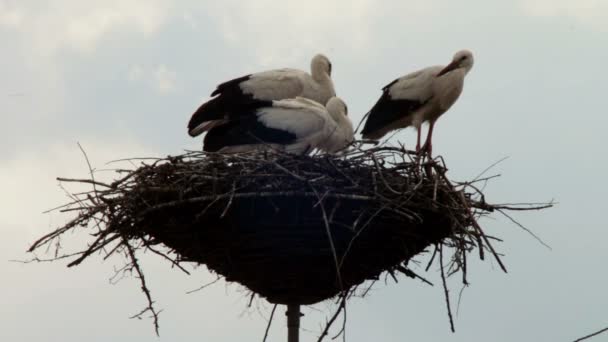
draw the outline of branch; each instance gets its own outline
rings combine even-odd
[[[338,308],[332,317],[327,323],[323,331],[319,337],[317,341],[317,342],[321,342],[328,333],[330,328],[341,312],[341,311],[345,309],[346,305],[346,296],[343,292],[339,307]]]
[[[152,299],[151,294],[146,284],[145,278],[143,273],[140,267],[133,248],[125,238],[124,243],[127,248],[128,254],[132,262],[132,265],[136,271],[137,275],[140,280],[141,285],[141,289],[144,293],[146,297],[148,303],[147,307],[137,314],[129,318],[136,318],[141,319],[141,316],[148,311],[152,313],[152,316],[156,334],[159,336],[159,331],[158,316],[160,312],[157,312],[153,305],[155,303]]]
[[[269,332],[276,308],[277,308],[278,304],[275,304],[271,312],[269,319],[262,342],[266,342]]]
[[[578,342],[586,340],[601,334],[605,332],[608,332],[608,327],[601,330],[583,337],[580,338],[574,341],[574,342]]]

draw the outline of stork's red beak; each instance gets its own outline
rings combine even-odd
[[[459,66],[459,65],[458,61],[453,61],[449,64],[437,74],[437,77],[439,77],[445,74],[458,68]]]

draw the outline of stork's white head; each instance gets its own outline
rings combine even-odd
[[[337,127],[332,134],[334,146],[329,148],[329,151],[337,151],[343,149],[354,140],[354,131],[352,123],[348,116],[348,109],[346,103],[339,98],[334,96],[327,101],[326,108],[332,118],[337,125]]]
[[[334,96],[327,101],[326,108],[327,110],[334,120],[337,122],[342,119],[348,115],[348,110],[347,106],[344,101],[339,98]]]
[[[311,73],[314,79],[320,80],[323,77],[331,77],[332,65],[329,59],[325,55],[321,54],[316,54],[313,58],[311,62]]]
[[[474,60],[472,52],[468,50],[461,50],[456,53],[453,58],[452,62],[439,72],[438,77],[443,75],[453,70],[460,69],[464,70],[465,74],[469,72],[474,64]]]

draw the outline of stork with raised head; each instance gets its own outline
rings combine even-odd
[[[412,126],[417,129],[417,139],[416,152],[427,150],[430,156],[432,152],[432,133],[436,120],[454,104],[463,90],[464,78],[471,69],[474,63],[473,54],[467,50],[462,50],[455,54],[451,63],[446,66],[431,66],[409,74],[395,80],[383,88],[383,94],[370,111],[362,132],[362,136],[367,139],[379,139],[391,131]],[[421,139],[421,124],[427,121],[429,122],[429,128],[425,144],[421,149],[420,143]]]
[[[347,106],[340,98],[332,97],[324,107],[317,102],[301,97],[292,99],[273,101],[267,105],[259,108],[238,113],[238,118],[216,126],[210,129],[204,139],[203,151],[211,152],[232,153],[275,149],[297,154],[304,154],[316,149],[330,153],[334,153],[347,147],[354,140],[354,132],[352,124],[347,115]]]
[[[322,54],[318,54],[311,60],[311,73],[295,69],[278,69],[251,74],[228,81],[218,85],[211,95],[212,99],[202,104],[193,114],[188,125],[188,133],[194,137],[217,125],[222,124],[241,111],[259,106],[259,101],[270,101],[302,97],[316,101],[324,106],[331,97],[336,95],[331,77],[332,65],[328,58]]]

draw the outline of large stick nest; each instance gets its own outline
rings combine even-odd
[[[135,251],[145,248],[169,258],[176,264],[187,262],[203,264],[229,281],[238,282],[273,303],[312,304],[345,293],[365,281],[377,279],[384,272],[402,272],[409,276],[416,276],[407,266],[410,259],[430,246],[454,248],[450,271],[466,270],[466,254],[477,247],[482,258],[487,250],[502,264],[476,219],[487,212],[510,208],[488,205],[473,183],[452,183],[446,176],[446,169],[441,158],[419,162],[412,160],[412,153],[402,148],[379,147],[366,150],[355,149],[340,156],[300,156],[278,153],[224,155],[196,152],[155,160],[125,174],[111,184],[100,183],[93,178],[85,180],[66,180],[92,183],[94,189],[87,193],[74,195],[75,201],[63,209],[78,212],[75,219],[37,241],[32,250],[49,243],[69,230],[85,227],[95,230],[94,239],[87,249],[75,254],[76,259],[70,265],[77,265],[92,254],[102,250],[110,254],[121,251],[135,260]],[[159,253],[158,244],[168,247],[172,253]]]

